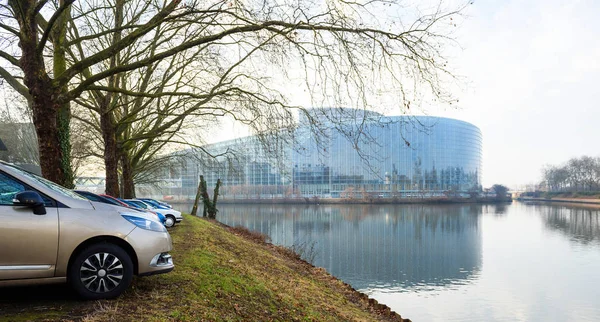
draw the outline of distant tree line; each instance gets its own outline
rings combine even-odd
[[[573,158],[562,165],[548,165],[543,170],[543,178],[542,185],[552,192],[594,191],[600,191],[600,157],[583,156],[579,158]]]

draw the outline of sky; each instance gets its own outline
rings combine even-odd
[[[516,189],[520,185],[540,182],[542,166],[550,164],[558,165],[573,157],[585,155],[600,156],[598,141],[600,137],[600,90],[597,83],[600,75],[600,22],[597,15],[600,11],[600,0],[581,1],[529,0],[525,1],[476,1],[466,12],[468,17],[458,32],[457,39],[463,49],[453,59],[457,67],[457,73],[466,79],[466,89],[457,95],[460,99],[460,109],[429,109],[428,114],[461,119],[479,127],[483,135],[483,186],[488,187],[498,182]]]

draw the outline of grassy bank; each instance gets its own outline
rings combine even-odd
[[[187,216],[183,223],[171,230],[175,248],[172,253],[176,263],[176,269],[168,274],[135,279],[130,289],[118,299],[109,301],[83,302],[76,299],[65,286],[55,286],[40,288],[28,288],[0,289],[0,317],[4,320],[53,320],[114,321],[163,321],[167,320],[200,321],[401,321],[400,316],[362,295],[328,274],[322,269],[313,267],[285,249],[261,242],[260,237],[241,230],[230,229],[217,223]]]

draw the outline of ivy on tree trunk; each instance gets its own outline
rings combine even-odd
[[[218,179],[213,193],[213,199],[211,200],[208,193],[207,188],[207,184],[203,176],[201,174],[200,179],[199,186],[195,201],[194,206],[192,210],[192,215],[196,216],[199,200],[201,196],[204,205],[203,210],[203,217],[207,217],[210,219],[216,219],[216,215],[218,211],[216,205],[218,200],[219,190],[221,185],[221,181],[222,180]]]

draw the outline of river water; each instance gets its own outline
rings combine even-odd
[[[218,219],[229,226],[243,226],[270,236],[273,243],[286,246],[294,246],[316,265],[326,268],[330,273],[413,321],[600,321],[600,210],[589,207],[572,205],[515,203],[504,205],[253,205],[220,205]]]

